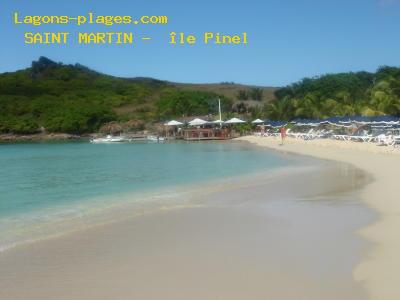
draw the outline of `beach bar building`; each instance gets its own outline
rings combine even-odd
[[[175,138],[182,138],[188,141],[213,140],[224,140],[234,138],[238,135],[232,126],[234,125],[246,123],[246,122],[242,120],[237,118],[233,118],[229,120],[224,122],[222,119],[221,106],[221,102],[218,98],[219,119],[214,121],[206,120],[200,118],[196,118],[188,122],[181,122],[173,120],[163,124],[167,127],[166,132],[168,137],[169,128],[176,127],[182,125],[187,125],[183,128],[177,128],[178,130],[177,135],[174,135]],[[256,120],[262,122],[262,120]]]
[[[197,118],[188,123],[188,127],[183,130],[183,139],[188,141],[207,140],[222,140],[229,139],[230,136],[228,128],[222,128],[220,122],[212,122]]]
[[[205,140],[224,140],[233,138],[238,136],[237,132],[233,131],[232,125],[246,123],[246,122],[237,118],[233,118],[229,120],[224,122],[220,119],[215,121],[207,121],[197,118],[188,123],[189,127],[183,130],[183,139],[188,141]]]
[[[228,128],[216,128],[210,127],[212,128],[192,128],[184,129],[183,132],[183,139],[186,140],[190,141],[207,140],[222,140],[231,139],[230,134]]]

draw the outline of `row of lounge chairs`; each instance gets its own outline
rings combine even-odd
[[[333,131],[321,130],[315,130],[311,129],[310,131],[306,132],[292,132],[289,128],[286,133],[287,136],[295,138],[301,138],[306,140],[310,140],[320,138],[325,138],[329,136],[332,132]],[[263,133],[259,133],[259,132],[255,133],[256,136],[273,136],[277,137],[280,136],[280,133],[273,130],[267,130],[267,131]]]
[[[326,129],[319,130],[311,129],[307,132],[295,132],[290,129],[286,131],[287,136],[298,139],[309,140],[319,139],[326,138],[331,138],[337,140],[358,142],[371,143],[375,143],[381,146],[389,146],[400,147],[400,135],[382,134],[374,135],[367,133],[360,135],[333,134],[333,130],[324,130]],[[280,133],[273,130],[268,130],[263,133],[256,133],[256,135],[261,136],[280,136]]]
[[[374,140],[374,136],[370,135],[371,134],[367,134],[365,135],[334,135],[332,136],[334,139],[348,141],[369,142],[370,142]]]
[[[395,136],[390,134],[388,135],[384,134],[374,135],[370,134],[366,134],[364,135],[334,135],[332,136],[334,139],[348,141],[362,142],[373,143],[377,143],[378,145],[387,146],[399,146],[400,144],[400,136]]]
[[[307,132],[306,133],[292,132],[291,129],[288,129],[287,133],[287,137],[288,136],[296,138],[300,138],[306,140],[310,140],[330,137],[332,133],[332,131],[330,130],[321,129],[323,130],[317,130],[311,129]]]

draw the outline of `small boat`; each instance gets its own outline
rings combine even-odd
[[[147,140],[149,141],[156,142],[161,142],[165,141],[165,138],[163,137],[156,136],[152,135],[148,135],[150,136],[147,136]]]
[[[89,141],[92,143],[113,143],[124,142],[128,141],[127,139],[121,136],[116,136],[108,135],[104,138],[94,138]]]

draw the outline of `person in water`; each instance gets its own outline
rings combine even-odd
[[[281,145],[283,145],[286,137],[286,129],[285,127],[281,127],[280,132],[282,142]]]

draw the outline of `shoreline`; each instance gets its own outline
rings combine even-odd
[[[360,260],[359,256],[370,244],[354,234],[354,230],[368,223],[372,217],[370,211],[356,200],[356,193],[365,183],[364,173],[347,165],[321,161],[302,157],[307,163],[296,172],[283,170],[278,176],[258,176],[228,180],[226,188],[217,186],[211,191],[204,185],[197,186],[203,192],[185,199],[196,206],[166,209],[113,223],[100,225],[63,236],[20,246],[0,254],[0,297],[5,300],[30,299],[156,299],[266,299],[332,300],[341,299],[365,300],[365,292],[359,284],[353,280],[351,270]]]
[[[247,136],[237,140],[246,141],[256,145],[282,152],[304,155],[322,159],[346,163],[362,170],[373,176],[373,182],[367,185],[361,192],[361,199],[372,209],[378,213],[378,220],[357,232],[373,244],[372,248],[353,272],[354,279],[365,286],[370,300],[396,300],[400,298],[400,288],[398,284],[400,260],[400,242],[398,232],[400,225],[400,205],[398,193],[395,188],[397,186],[400,173],[400,152],[390,147],[381,147],[371,144],[326,140],[317,140],[307,141],[287,138],[284,145],[280,146],[280,138]]]
[[[15,143],[32,142],[36,142],[65,141],[81,141],[87,140],[94,134],[82,135],[78,135],[63,133],[38,133],[36,134],[0,134],[0,143]]]
[[[81,142],[89,141],[94,138],[102,137],[108,135],[100,132],[93,132],[91,133],[80,134],[58,133],[47,133],[25,134],[10,134],[12,133],[4,134],[0,134],[0,144],[9,144],[43,142],[62,142],[83,141]],[[149,132],[145,131],[146,132],[132,132],[123,134],[125,137],[129,137],[133,140],[139,140],[144,139],[148,135],[156,135],[156,133]]]
[[[7,245],[0,244],[0,255],[16,248],[55,239],[61,238],[98,227],[110,225],[135,218],[178,209],[201,207],[205,204],[200,198],[209,195],[258,186],[262,180],[269,181],[280,181],[285,175],[294,176],[304,173],[309,173],[313,170],[318,170],[322,167],[317,165],[311,166],[302,165],[281,167],[267,171],[256,171],[251,173],[216,179],[203,180],[196,183],[182,183],[172,187],[166,186],[154,191],[145,190],[106,195],[88,200],[82,200],[83,204],[74,203],[61,208],[71,213],[64,213],[62,219],[53,219],[60,214],[59,207],[53,208],[46,216],[46,221],[42,223],[29,223],[21,225],[13,224],[13,229],[18,228],[19,236],[22,240],[17,240]],[[23,218],[25,214],[13,215],[13,218]],[[142,199],[138,204],[135,199]],[[95,211],[90,207],[96,207]],[[29,228],[27,232],[23,231]]]

